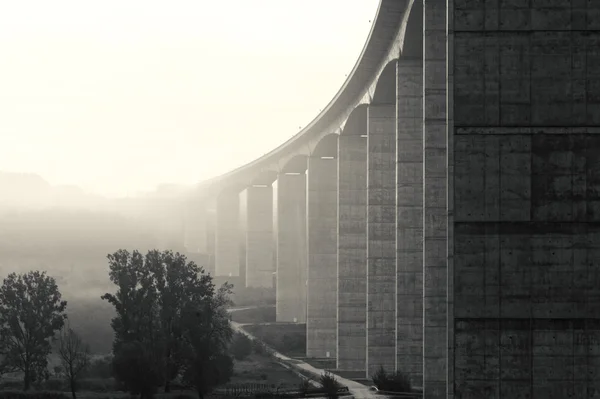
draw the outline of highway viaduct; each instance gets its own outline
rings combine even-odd
[[[600,0],[382,0],[364,49],[351,74],[330,104],[306,127],[282,145],[249,164],[198,185],[186,198],[186,245],[189,251],[209,254],[215,276],[243,276],[247,286],[271,286],[276,271],[277,320],[307,324],[307,357],[335,357],[338,371],[366,378],[378,367],[410,373],[414,384],[424,387],[424,398],[600,398]],[[240,268],[240,249],[245,254]]]

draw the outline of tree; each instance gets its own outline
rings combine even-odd
[[[117,379],[143,395],[152,395],[154,391],[146,389],[143,393],[140,384],[164,384],[165,393],[170,390],[170,382],[179,374],[195,375],[194,381],[198,381],[197,370],[208,370],[199,360],[201,355],[204,361],[212,360],[226,368],[227,361],[217,356],[226,352],[221,349],[227,346],[232,334],[225,307],[230,303],[231,285],[225,285],[216,292],[211,276],[206,274],[202,268],[187,260],[184,255],[170,251],[149,251],[144,258],[137,250],[130,253],[124,250],[120,250],[109,256],[110,280],[119,287],[114,294],[107,293],[101,297],[114,306],[117,314],[111,323],[115,334],[113,349],[115,356],[113,363]],[[139,367],[135,375],[129,368],[141,362],[152,367]]]
[[[190,316],[185,317],[183,344],[187,355],[184,360],[183,371],[183,381],[195,387],[200,399],[212,391],[215,387],[228,381],[233,373],[233,359],[226,353],[233,334],[226,308],[231,303],[230,299],[232,285],[226,283],[211,297],[199,304],[189,304],[186,314]]]
[[[11,273],[4,280],[0,290],[0,346],[4,355],[4,366],[11,371],[21,371],[24,375],[23,382],[24,390],[28,390],[33,382],[38,381],[48,375],[47,368],[47,357],[51,350],[50,340],[54,338],[56,331],[62,328],[65,318],[66,301],[61,300],[61,295],[54,278],[47,276],[45,272],[33,271],[24,274]]]
[[[115,351],[113,361],[113,370],[116,378],[131,394],[140,394],[140,399],[149,399],[156,393],[157,387],[160,383],[161,376],[159,367],[153,361],[154,356],[152,348],[139,341],[122,342]]]
[[[252,352],[253,347],[250,339],[240,332],[236,332],[233,336],[231,344],[231,351],[236,360],[243,360],[249,356]]]
[[[61,361],[63,372],[69,383],[73,399],[76,399],[77,382],[83,372],[86,370],[90,363],[90,351],[89,346],[84,344],[80,337],[68,325],[60,332],[58,353]]]

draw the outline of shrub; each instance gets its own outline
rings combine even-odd
[[[116,390],[116,381],[112,378],[85,378],[78,381],[77,385],[79,389],[87,391],[96,392],[108,392]]]
[[[112,362],[114,358],[110,355],[98,358],[92,360],[89,365],[87,369],[83,372],[82,377],[85,378],[98,378],[102,379],[111,378],[113,375]]]
[[[236,360],[243,360],[249,356],[252,352],[253,347],[250,339],[242,333],[236,332],[233,337],[231,344],[231,351],[233,355]]]
[[[383,391],[404,393],[408,393],[412,392],[412,388],[410,378],[407,374],[397,371],[393,373],[387,373],[382,366],[373,374],[372,379],[374,384],[379,390]]]
[[[70,397],[65,394],[61,392],[43,391],[0,391],[0,399],[70,399]]]
[[[265,345],[261,341],[255,340],[253,341],[252,342],[252,346],[253,352],[259,355],[263,355],[267,353],[267,351]]]
[[[304,395],[306,395],[309,391],[311,387],[312,387],[309,379],[305,378],[303,378],[299,385],[299,391]]]
[[[340,385],[332,374],[328,372],[321,375],[319,381],[323,388],[325,394],[327,398],[332,399],[336,399],[338,396],[338,390],[340,387]]]
[[[70,389],[64,378],[51,378],[43,382],[42,386],[45,390],[52,391],[67,391]]]

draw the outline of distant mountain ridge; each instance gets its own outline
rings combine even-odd
[[[187,186],[166,183],[157,185],[155,191],[138,194],[134,197],[118,198],[108,198],[104,196],[85,192],[82,188],[75,185],[52,185],[39,175],[34,173],[20,173],[0,171],[0,209],[31,210],[57,207],[61,208],[98,210],[99,209],[114,209],[119,203],[144,201],[153,198],[175,197],[187,190]]]
[[[0,171],[0,208],[25,209],[41,209],[49,207],[90,208],[96,208],[109,200],[99,195],[87,193],[79,187],[72,185],[61,185],[53,186],[38,174],[30,173],[19,173]]]

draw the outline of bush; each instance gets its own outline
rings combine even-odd
[[[233,337],[231,344],[231,351],[233,355],[236,360],[243,360],[249,356],[252,352],[253,346],[251,340],[245,335],[241,333],[236,332]]]
[[[253,340],[252,343],[252,349],[254,353],[259,355],[263,355],[267,354],[267,350],[265,344],[260,341],[256,340]]]
[[[380,368],[373,374],[372,379],[374,384],[379,390],[383,391],[403,393],[408,393],[412,392],[412,388],[411,384],[410,377],[401,371],[397,371],[393,373],[387,373],[381,365]]]
[[[44,381],[42,385],[43,389],[50,391],[69,391],[70,389],[65,379],[63,378],[51,378],[45,381]]]
[[[336,399],[338,396],[338,390],[340,387],[340,385],[332,374],[328,372],[321,375],[319,381],[323,388],[325,394],[327,398],[332,399]]]
[[[107,379],[113,377],[113,372],[112,365],[113,357],[109,355],[110,356],[106,356],[92,360],[90,364],[86,370],[82,374],[83,378],[88,378]]]
[[[306,395],[309,391],[312,386],[309,379],[305,378],[304,377],[299,385],[299,391],[304,395]]]
[[[77,382],[78,388],[85,391],[98,392],[108,392],[116,390],[116,381],[112,378],[83,378]]]
[[[0,391],[0,399],[70,399],[70,397],[65,394],[61,392],[43,391]]]

